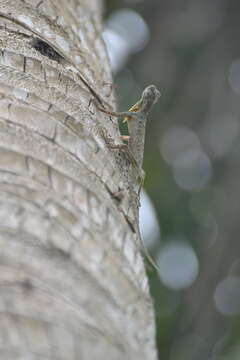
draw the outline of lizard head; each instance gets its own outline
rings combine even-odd
[[[140,112],[145,115],[147,115],[151,110],[153,106],[158,100],[161,95],[160,92],[155,85],[149,85],[149,86],[145,88],[143,92],[140,100],[127,111],[131,112],[140,113]],[[130,116],[125,116],[123,120],[123,122],[127,122],[129,120]],[[144,117],[147,118],[147,116]]]
[[[154,104],[157,102],[161,95],[160,92],[155,85],[150,85],[146,87],[142,94],[141,101],[140,99],[142,111],[143,110],[145,110],[146,113],[150,112]]]

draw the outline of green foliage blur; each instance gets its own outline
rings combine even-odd
[[[240,24],[239,20],[240,2],[236,0],[108,0],[106,4],[106,19],[119,9],[132,9],[144,18],[150,30],[150,40],[142,50],[130,56],[124,67],[115,74],[114,81],[120,109],[125,109],[135,103],[143,88],[147,85],[153,83],[160,89],[162,96],[154,111],[148,124],[144,165],[146,173],[145,189],[154,204],[161,229],[161,240],[154,244],[154,253],[160,251],[166,244],[174,239],[182,239],[192,247],[198,259],[198,275],[190,285],[182,289],[175,289],[166,285],[155,271],[149,271],[151,290],[155,303],[157,331],[157,341],[160,359],[169,360],[240,360],[240,240],[240,145],[240,49],[239,44]]]

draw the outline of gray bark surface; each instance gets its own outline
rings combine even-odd
[[[31,0],[1,0],[0,6],[0,273],[0,359],[14,359],[156,359],[153,312],[144,265],[134,233],[124,213],[112,195],[125,185],[113,151],[108,149],[101,137],[100,128],[105,128],[115,141],[119,141],[119,133],[116,121],[88,106],[92,96],[91,89],[101,96],[102,101],[114,106],[114,98],[111,88],[111,77],[105,48],[100,35],[101,29],[100,14],[103,4],[98,0],[39,1]],[[38,38],[56,51],[54,59],[41,53],[35,46]]]

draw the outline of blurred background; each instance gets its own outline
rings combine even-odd
[[[240,360],[240,165],[240,23],[239,19],[240,1],[234,0],[108,0],[106,4],[104,37],[107,47],[114,76],[115,89],[120,109],[125,110],[135,103],[145,86],[153,83],[160,89],[162,96],[150,117],[147,127],[146,148],[144,166],[146,172],[145,191],[142,197],[141,218],[141,229],[144,239],[160,268],[159,273],[149,269],[151,290],[155,303],[157,331],[157,342],[160,358],[166,360]]]

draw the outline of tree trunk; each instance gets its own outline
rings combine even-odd
[[[0,5],[0,230],[0,359],[14,359],[156,359],[152,303],[150,298],[144,264],[137,245],[137,237],[128,215],[128,208],[115,199],[114,194],[121,189],[125,189],[125,204],[129,203],[129,196],[119,162],[124,155],[108,148],[102,136],[103,128],[115,142],[120,142],[117,121],[96,110],[95,106],[88,103],[94,98],[104,106],[114,106],[110,70],[101,36],[100,18],[102,7],[101,0],[1,0]]]

